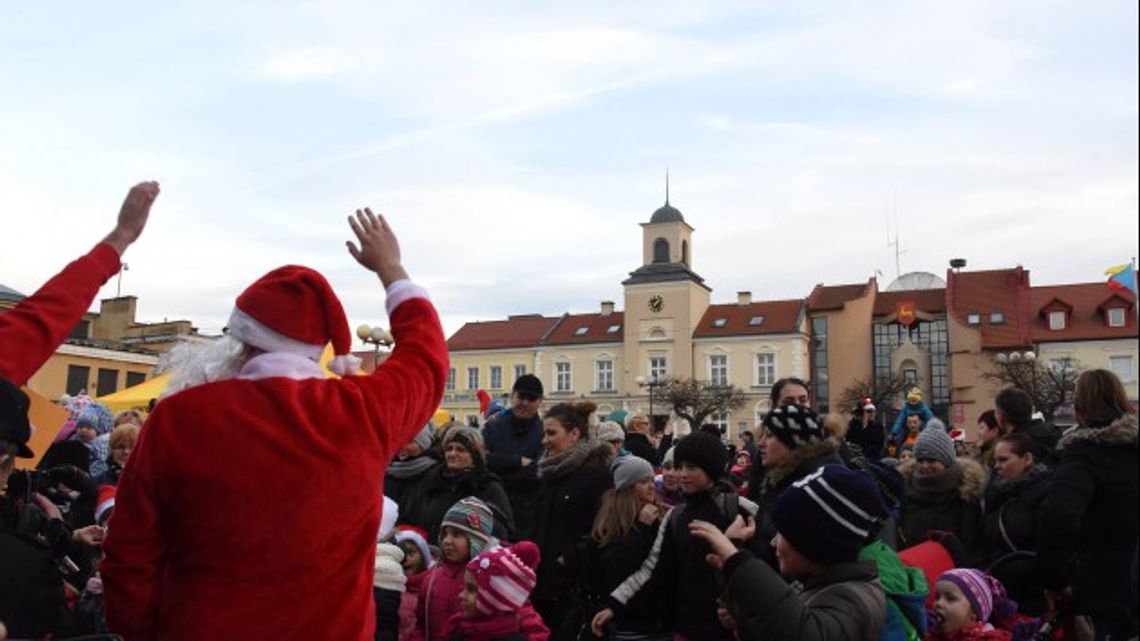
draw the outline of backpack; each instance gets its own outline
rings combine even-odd
[[[742,499],[736,492],[730,491],[722,491],[719,495],[718,500],[721,508],[721,512],[730,523],[741,513]],[[679,518],[671,518],[670,525],[674,539],[679,541],[684,533],[688,532],[686,528],[682,526]],[[745,498],[743,504],[745,512],[755,517],[759,506]]]

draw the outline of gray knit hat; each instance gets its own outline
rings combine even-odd
[[[944,424],[939,419],[931,419],[916,439],[914,449],[914,456],[916,460],[928,459],[940,461],[948,467],[953,465],[956,460],[956,453],[953,441],[946,431]]]
[[[616,458],[611,465],[611,469],[615,489],[619,491],[631,486],[646,478],[653,478],[655,474],[653,467],[648,461],[636,456],[630,455]]]
[[[425,451],[431,447],[436,428],[433,422],[429,421],[416,435],[413,439],[413,442],[420,446]]]

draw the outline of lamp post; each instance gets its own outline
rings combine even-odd
[[[374,355],[373,368],[378,367],[379,351],[382,346],[386,349],[395,343],[390,331],[378,326],[374,327],[367,324],[362,324],[356,328],[356,335],[366,344],[374,345]]]
[[[649,392],[649,412],[652,430],[656,431],[656,423],[654,411],[654,402],[655,390],[664,384],[663,381],[654,376],[649,378],[642,376],[637,376],[635,382],[639,387],[648,388]]]

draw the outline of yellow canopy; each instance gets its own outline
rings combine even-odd
[[[33,469],[40,459],[54,440],[59,431],[66,422],[70,413],[25,386],[22,390],[28,395],[30,402],[28,416],[34,431],[28,442],[28,446],[36,455],[32,458],[15,458],[15,464],[17,468],[26,469]]]

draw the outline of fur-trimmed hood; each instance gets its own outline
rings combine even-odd
[[[963,501],[974,502],[979,501],[983,496],[986,487],[987,475],[984,468],[972,458],[958,457],[955,462],[962,470],[961,479],[958,485],[958,495]],[[917,460],[913,458],[901,463],[896,469],[903,478],[907,486],[908,494],[914,490],[914,480],[916,476]],[[946,473],[952,473],[948,469]]]
[[[792,450],[788,460],[765,472],[763,489],[766,493],[771,488],[780,486],[782,482],[795,472],[803,465],[811,460],[830,456],[837,456],[843,442],[837,438],[832,436],[820,441],[808,444]]]
[[[1063,450],[1078,444],[1100,445],[1104,446],[1137,449],[1140,444],[1140,438],[1138,438],[1138,421],[1135,415],[1128,414],[1121,417],[1106,427],[1100,428],[1081,427],[1070,430],[1058,442],[1057,450]]]

